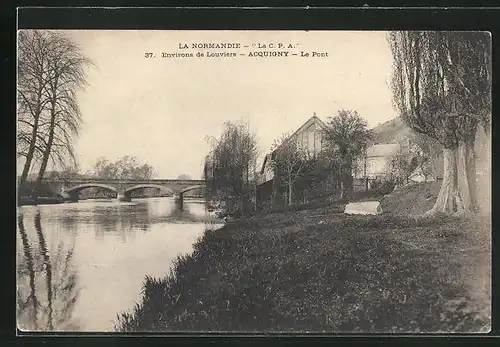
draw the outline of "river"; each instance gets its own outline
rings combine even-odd
[[[121,203],[114,201],[86,201],[58,205],[26,206],[18,208],[17,233],[17,313],[18,327],[25,331],[114,331],[117,314],[131,309],[140,299],[144,276],[163,277],[169,272],[173,260],[179,255],[191,252],[194,244],[207,228],[214,229],[220,226],[213,216],[208,215],[201,201],[185,201],[183,211],[179,211],[171,198],[134,199],[131,203]]]

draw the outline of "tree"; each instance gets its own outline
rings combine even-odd
[[[303,148],[298,141],[291,138],[289,134],[284,134],[273,144],[271,158],[272,160],[271,165],[275,171],[275,176],[281,184],[286,186],[287,192],[287,201],[288,205],[292,205],[293,189],[296,182],[305,171],[309,157],[307,149]]]
[[[95,164],[91,174],[96,177],[100,178],[115,179],[125,179],[148,180],[152,179],[154,176],[154,168],[150,165],[146,163],[142,164],[138,162],[137,158],[130,156],[125,156],[120,158],[115,162],[111,162],[104,157],[100,157]]]
[[[312,196],[319,198],[327,196],[332,199],[337,194],[339,185],[340,177],[339,178],[340,167],[338,158],[336,157],[336,153],[329,150],[329,148],[323,148],[316,156],[307,160],[306,163],[303,174],[301,174],[297,185],[300,185],[308,190]]]
[[[39,129],[42,113],[45,109],[47,102],[44,93],[47,82],[48,53],[49,49],[48,44],[40,31],[20,31],[18,35],[18,70],[17,87],[18,103],[17,107],[18,117],[18,124],[17,153],[18,157],[24,157],[25,161],[22,173],[20,179],[20,184],[23,185],[27,178],[33,161],[42,150],[39,144]]]
[[[249,203],[254,200],[256,168],[255,163],[257,155],[257,141],[255,136],[246,124],[236,124],[229,122],[225,123],[223,132],[219,139],[213,138],[207,138],[211,143],[212,148],[206,159],[204,174],[207,185],[206,191],[209,199],[225,204],[228,211],[238,211],[243,214],[248,210]]]
[[[353,166],[356,159],[362,156],[372,135],[370,130],[367,127],[367,123],[356,111],[344,110],[340,110],[337,116],[328,118],[327,126],[324,132],[324,138],[332,155],[338,158],[341,181],[341,198],[349,198],[353,196],[353,189],[352,180]]]
[[[100,178],[118,179],[119,177],[118,168],[115,163],[110,162],[110,161],[103,157],[100,157],[94,165],[92,172],[90,174],[93,176]]]
[[[476,176],[474,144],[479,124],[488,131],[491,115],[491,56],[490,37],[487,33],[473,32],[390,32],[388,39],[394,59],[391,88],[395,105],[405,123],[418,133],[424,134],[436,140],[443,146],[444,168],[442,185],[435,204],[425,215],[433,215],[440,212],[462,215],[472,213],[476,205]]]
[[[76,163],[73,148],[73,138],[77,135],[81,122],[81,114],[76,96],[76,92],[86,84],[86,75],[85,68],[92,63],[82,53],[79,47],[66,35],[55,32],[49,32],[46,37],[49,42],[47,78],[47,83],[45,87],[46,96],[48,100],[48,127],[42,135],[42,142],[44,150],[38,175],[37,182],[42,182],[50,156],[54,162],[64,165],[68,159],[74,164]]]
[[[80,174],[78,169],[75,165],[71,167],[67,167],[61,171],[51,171],[47,178],[48,179],[54,181],[65,182],[67,181],[81,178],[82,175]]]
[[[74,44],[68,36],[57,32],[36,30],[24,30],[19,32],[18,41],[18,142],[18,158],[24,158],[24,165],[20,180],[21,185],[25,182],[29,172],[35,164],[39,165],[37,184],[42,181],[50,158],[55,165],[59,164],[64,168],[69,160],[73,166],[76,162],[73,152],[73,138],[77,133],[81,120],[81,116],[76,97],[76,91],[86,84],[85,67],[92,63],[81,54],[79,47]]]
[[[390,157],[387,163],[386,171],[389,175],[389,179],[397,186],[401,186],[409,183],[409,178],[410,176],[418,166],[418,157],[413,155],[400,146],[397,152]]]

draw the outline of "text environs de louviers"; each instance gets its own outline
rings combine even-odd
[[[171,53],[163,52],[162,55],[163,58],[191,58],[196,57],[200,58],[204,57],[209,58],[226,58],[237,57],[238,54],[234,52],[215,52],[205,51],[207,52],[189,53]],[[287,57],[293,55],[288,51],[251,51],[251,52],[239,55],[244,55],[250,57],[259,57],[263,58],[268,57]]]

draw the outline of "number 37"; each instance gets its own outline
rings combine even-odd
[[[145,58],[152,58],[153,57],[153,53],[145,53]]]

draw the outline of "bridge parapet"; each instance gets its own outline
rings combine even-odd
[[[94,179],[82,179],[62,181],[48,180],[43,180],[48,183],[53,183],[69,185],[75,185],[95,183],[106,184],[155,184],[159,185],[166,184],[164,185],[170,184],[190,186],[199,185],[204,185],[206,180],[188,180],[166,179],[137,180],[104,179],[98,178]]]
[[[166,179],[136,180],[106,179],[97,178],[93,179],[89,178],[90,179],[60,180],[45,180],[54,192],[63,195],[66,193],[76,194],[83,189],[93,187],[99,187],[111,190],[120,194],[128,194],[135,189],[153,187],[164,188],[174,193],[180,193],[182,194],[190,190],[198,188],[202,188],[206,185],[204,180],[188,180]]]

